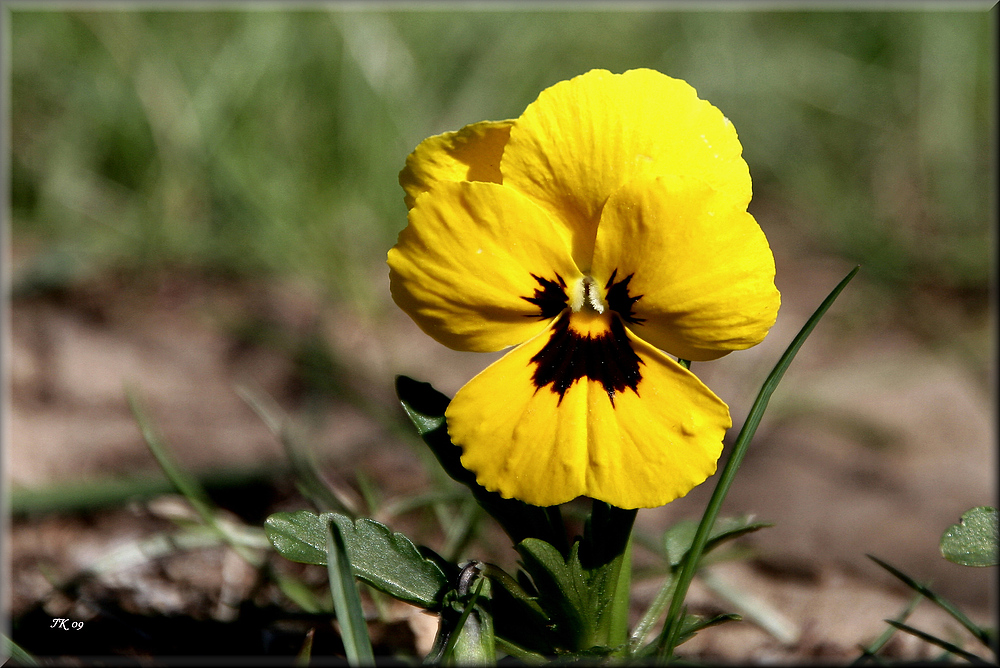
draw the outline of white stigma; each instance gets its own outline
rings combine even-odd
[[[569,304],[573,312],[578,312],[585,308],[600,314],[604,312],[606,306],[602,297],[598,286],[592,277],[588,276],[584,276],[572,286]]]

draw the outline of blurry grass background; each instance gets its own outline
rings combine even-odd
[[[408,152],[424,137],[484,119],[516,117],[546,86],[599,66],[616,72],[646,66],[686,80],[730,118],[739,132],[756,190],[751,208],[766,231],[865,265],[864,275],[912,317],[916,296],[930,293],[983,309],[991,280],[995,166],[995,8],[958,11],[755,11],[724,5],[717,11],[680,11],[672,5],[515,5],[516,11],[481,5],[364,8],[334,4],[291,10],[250,3],[222,11],[114,11],[15,6],[9,14],[12,239],[18,260],[13,285],[16,294],[113,268],[149,275],[170,266],[234,275],[293,275],[311,280],[332,299],[346,299],[376,311],[386,308],[383,258],[406,220],[396,176]],[[934,337],[936,322],[913,322]]]

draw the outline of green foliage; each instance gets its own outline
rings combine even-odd
[[[453,479],[468,487],[481,507],[497,521],[515,544],[529,537],[535,537],[557,546],[564,555],[569,551],[558,508],[551,509],[528,505],[515,499],[505,499],[497,493],[488,491],[476,482],[475,475],[460,464],[461,448],[453,444],[448,436],[444,414],[450,399],[427,383],[419,382],[405,376],[397,376],[396,381],[396,390],[403,407],[425,442],[430,448],[446,473]]]
[[[36,263],[66,271],[124,265],[147,271],[175,263],[226,272],[294,274],[315,279],[334,296],[374,299],[379,285],[368,277],[406,221],[396,178],[406,156],[422,138],[480,120],[516,117],[542,88],[593,68],[652,67],[688,81],[737,126],[754,179],[754,213],[787,211],[788,216],[767,216],[766,231],[790,224],[807,245],[832,249],[902,294],[926,286],[985,292],[990,277],[989,228],[994,173],[991,80],[995,48],[989,11],[761,11],[756,8],[685,12],[666,5],[621,12],[611,5],[599,8],[351,9],[337,7],[222,11],[87,10],[77,12],[22,4],[10,10],[11,205],[14,239],[42,241],[59,260],[40,252]]]
[[[353,666],[373,664],[374,659],[366,621],[361,607],[360,598],[343,534],[335,518],[330,517],[326,522],[327,536],[328,573],[335,613],[341,628],[341,635],[349,665]]]
[[[545,609],[549,615],[554,633],[558,636],[561,645],[571,651],[591,650],[607,643],[607,631],[604,632],[605,642],[600,641],[600,629],[609,623],[601,617],[610,609],[609,603],[615,592],[614,574],[603,568],[586,569],[580,562],[579,543],[575,543],[568,558],[564,558],[560,552],[544,541],[528,538],[517,545],[524,569],[530,575],[539,595],[539,600],[554,603]]]
[[[996,508],[984,506],[971,509],[963,514],[959,523],[948,528],[942,536],[940,543],[941,554],[947,559],[955,563],[968,566],[994,566],[998,564],[998,513]]]
[[[496,648],[492,616],[486,606],[482,605],[480,599],[486,601],[491,595],[490,579],[479,576],[481,565],[474,562],[465,567],[459,577],[457,588],[446,597],[446,604],[442,610],[440,626],[432,650],[425,659],[425,664],[442,665],[493,665],[496,661]],[[475,588],[471,587],[471,581],[475,581]]]
[[[724,500],[760,423],[772,395],[798,351],[840,294],[861,268],[856,266],[834,288],[810,317],[789,344],[762,385],[734,444],[729,458],[720,476],[679,570],[666,620],[657,642],[657,655],[664,660],[670,660],[674,650],[681,640],[683,629],[683,605],[689,585],[697,569]]]
[[[668,562],[672,568],[680,565],[690,550],[692,546],[699,523],[691,520],[683,520],[670,527],[664,534],[663,539],[664,547]],[[747,517],[721,518],[715,524],[705,544],[703,554],[707,554],[715,548],[728,541],[773,525],[766,522],[751,522]]]
[[[267,536],[279,553],[293,561],[314,564],[327,564],[327,522],[334,521],[342,533],[348,556],[356,577],[398,599],[432,610],[440,606],[448,579],[438,562],[423,555],[410,540],[400,533],[394,533],[384,525],[366,518],[354,520],[336,513],[317,514],[304,510],[291,513],[276,513],[267,518],[264,525]]]
[[[964,613],[948,600],[940,596],[926,585],[918,582],[895,567],[871,555],[867,555],[870,559],[902,582],[922,597],[927,599],[943,610],[959,623],[978,641],[993,652],[994,656],[998,656],[996,631],[981,627],[968,618]],[[962,649],[951,643],[908,625],[899,620],[885,620],[889,625],[940,647],[951,653],[976,663],[989,663],[979,656]],[[868,655],[867,650],[863,657]]]

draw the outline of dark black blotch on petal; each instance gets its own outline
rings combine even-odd
[[[631,346],[621,320],[612,316],[609,330],[597,336],[585,336],[569,328],[569,317],[564,317],[555,323],[551,337],[546,344],[530,361],[537,365],[532,378],[536,391],[550,385],[553,392],[559,394],[560,402],[568,389],[578,380],[589,379],[602,384],[613,406],[616,393],[630,389],[638,394],[637,388],[642,376],[640,369],[642,362]]]
[[[538,282],[540,287],[535,289],[533,296],[520,298],[539,307],[540,312],[537,316],[530,315],[527,317],[536,317],[540,319],[547,319],[555,317],[566,308],[568,299],[565,291],[566,285],[560,274],[555,274],[557,280],[553,281],[531,274],[532,278]]]
[[[616,282],[617,270],[616,268],[605,286],[606,292],[606,300],[610,309],[618,313],[624,321],[633,324],[640,324],[646,320],[642,318],[634,317],[632,307],[642,296],[631,297],[628,288],[630,282],[635,274],[630,274],[620,281]]]

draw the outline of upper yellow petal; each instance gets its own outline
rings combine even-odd
[[[672,354],[688,360],[707,360],[760,343],[775,321],[781,298],[774,284],[775,269],[773,256],[762,230],[743,205],[707,183],[692,177],[661,176],[638,178],[624,185],[608,200],[598,229],[593,266],[593,278],[601,285],[626,279],[632,317],[630,328],[642,339]]]
[[[732,125],[717,108],[700,98],[688,83],[645,68],[616,75],[604,70],[594,70],[547,88],[515,121],[500,164],[504,184],[516,188],[542,204],[574,229],[573,254],[579,267],[586,272],[590,267],[597,225],[607,198],[625,183],[641,175],[682,174],[698,176],[745,208],[752,194],[748,167],[741,157],[742,148]]]
[[[557,505],[584,495],[621,508],[656,507],[684,495],[715,471],[725,432],[731,425],[727,406],[689,371],[614,323],[617,316],[580,313],[565,313],[551,328],[515,349],[480,373],[458,392],[445,412],[450,438],[463,449],[462,462],[486,489],[539,506]]]
[[[488,182],[437,182],[418,199],[409,213],[409,222],[388,254],[391,293],[396,303],[429,335],[453,349],[484,352],[495,351],[527,340],[545,328],[548,321],[562,309],[544,310],[535,299],[545,288],[543,281],[568,285],[581,277],[570,256],[568,235],[564,227],[554,224],[545,211],[513,190]]]
[[[480,181],[501,183],[500,160],[509,137],[509,132],[512,120],[500,121],[486,121],[468,125],[459,130],[430,137],[421,142],[408,157],[404,168],[399,175],[399,183],[404,188],[406,208],[412,208],[418,194],[425,192],[437,181]]]

